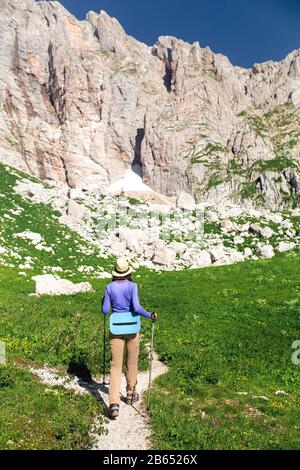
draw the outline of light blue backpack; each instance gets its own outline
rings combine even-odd
[[[122,312],[118,313],[112,313],[110,316],[110,330],[111,334],[116,335],[120,335],[135,334],[140,331],[141,325],[140,315],[130,312]]]

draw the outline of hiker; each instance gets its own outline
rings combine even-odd
[[[120,258],[116,261],[115,268],[112,272],[112,282],[106,286],[102,302],[102,311],[105,316],[109,313],[110,307],[112,308],[112,314],[110,318],[110,344],[112,357],[110,374],[109,395],[109,410],[111,418],[115,418],[119,415],[120,393],[120,384],[123,360],[124,343],[126,343],[127,349],[127,364],[126,377],[127,385],[126,389],[127,393],[126,401],[129,406],[140,399],[136,389],[138,368],[140,316],[146,317],[156,321],[158,315],[154,312],[151,313],[142,308],[139,301],[138,294],[138,287],[136,283],[132,282],[131,274],[133,270],[129,265],[125,258]]]

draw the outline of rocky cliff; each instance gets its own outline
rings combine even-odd
[[[222,201],[247,202],[256,205],[263,203],[274,210],[296,205],[300,194],[300,50],[293,51],[282,61],[256,64],[250,69],[233,66],[226,57],[196,43],[191,45],[173,37],[160,37],[154,47],[148,47],[126,34],[119,23],[104,12],[89,12],[85,21],[78,21],[57,2],[25,0],[0,0],[0,159],[33,175],[73,187],[102,188],[121,178],[129,167],[141,175],[145,183],[161,193],[173,196],[184,190],[190,192],[199,201],[218,204]]]

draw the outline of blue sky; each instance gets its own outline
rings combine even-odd
[[[249,67],[254,63],[269,60],[280,60],[293,50],[300,47],[300,0],[131,0],[60,0],[61,3],[79,19],[84,19],[86,14],[90,9],[98,12],[102,9],[118,19],[128,34],[150,45],[154,44],[159,35],[172,35],[190,42],[199,41],[202,47],[210,46],[213,51],[225,54],[233,64]]]

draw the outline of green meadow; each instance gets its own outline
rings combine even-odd
[[[145,300],[160,312],[156,333],[156,349],[169,368],[169,372],[157,380],[153,400],[151,425],[153,432],[153,446],[158,449],[300,449],[300,366],[292,363],[292,343],[300,337],[300,290],[299,251],[293,251],[265,261],[249,261],[239,264],[185,272],[160,274],[158,283],[156,276],[151,277],[145,287]]]
[[[157,449],[298,449],[300,444],[299,421],[299,366],[292,363],[292,342],[299,338],[300,309],[299,252],[294,251],[267,261],[247,262],[237,265],[174,273],[151,274],[141,272],[139,277],[141,299],[146,308],[155,309],[160,313],[156,326],[155,347],[161,358],[170,370],[156,381],[152,394],[151,421],[153,447]],[[47,297],[33,298],[28,296],[34,285],[19,277],[14,269],[1,267],[0,271],[1,313],[0,328],[1,338],[7,345],[8,365],[0,368],[1,425],[0,448],[84,448],[89,442],[88,431],[93,416],[102,412],[101,404],[90,397],[74,397],[71,392],[60,389],[58,396],[44,391],[50,388],[37,382],[26,370],[26,365],[55,365],[66,371],[71,363],[83,364],[96,375],[100,373],[102,361],[102,343],[103,321],[100,314],[100,302],[104,280],[94,283],[96,293],[56,298]],[[150,324],[144,321],[144,342],[150,339]],[[147,369],[147,358],[144,348],[141,357],[141,369]]]

